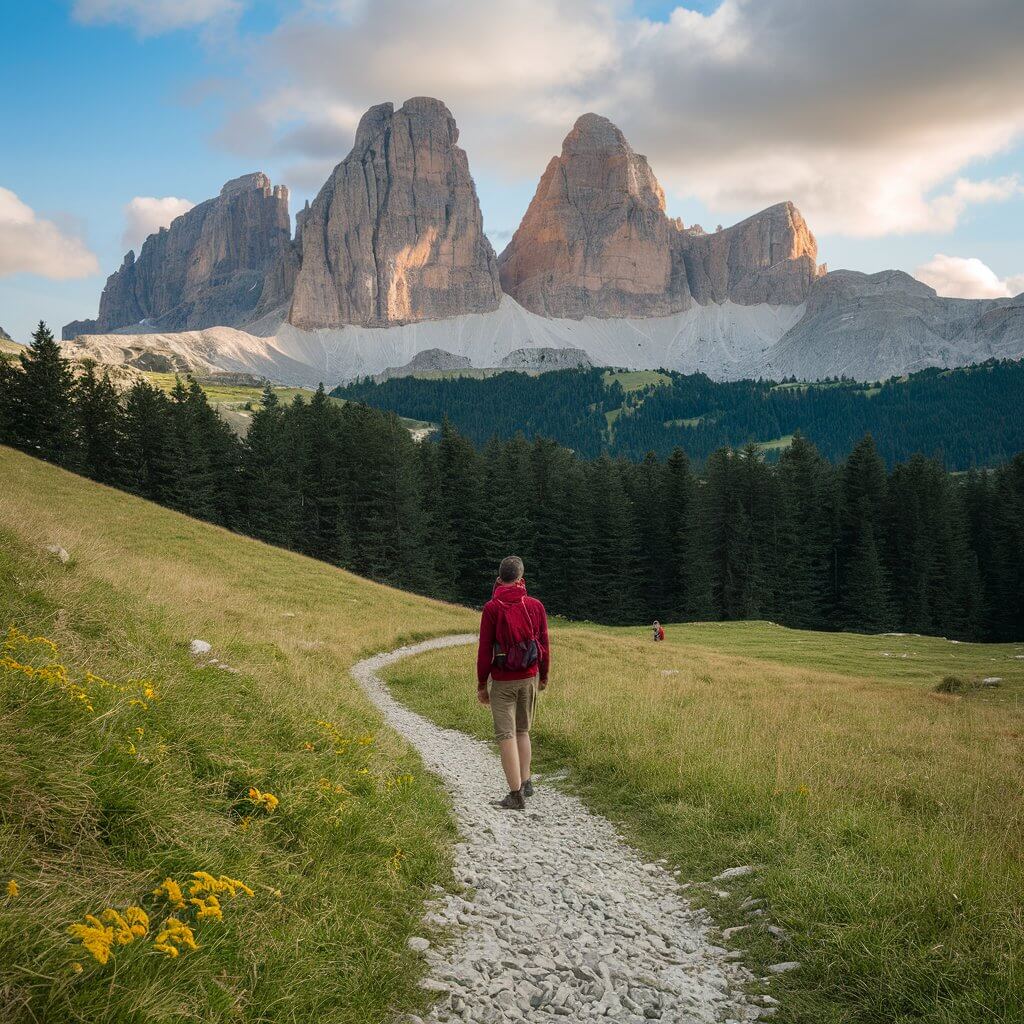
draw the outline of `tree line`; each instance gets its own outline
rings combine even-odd
[[[839,379],[814,383],[755,381],[716,382],[702,374],[663,373],[663,382],[627,392],[615,380],[606,387],[604,371],[598,369],[553,371],[536,377],[510,373],[484,379],[458,377],[441,379],[397,378],[378,384],[368,379],[336,389],[333,394],[436,423],[445,416],[475,443],[483,444],[494,434],[508,438],[519,432],[548,436],[588,458],[604,452],[641,460],[650,450],[665,459],[679,446],[699,465],[720,447],[778,440],[801,431],[832,462],[845,458],[859,438],[870,432],[889,467],[919,452],[938,455],[951,470],[997,465],[1024,448],[1024,361],[994,361],[955,370],[931,369],[871,385]]]
[[[530,589],[557,614],[609,624],[691,620],[767,619],[802,628],[931,633],[964,639],[1024,639],[1024,453],[994,469],[950,475],[936,459],[916,455],[888,470],[870,434],[863,437],[843,462],[834,465],[800,434],[772,465],[755,445],[713,451],[699,474],[683,449],[633,462],[603,454],[588,460],[545,437],[492,438],[479,448],[445,420],[435,441],[416,443],[394,414],[330,399],[323,390],[283,405],[268,384],[245,439],[230,431],[194,380],[179,380],[169,395],[142,381],[121,394],[92,367],[76,380],[52,337],[42,325],[17,366],[0,364],[0,441],[174,509],[412,591],[478,606],[489,596],[497,562],[512,551],[526,559]]]

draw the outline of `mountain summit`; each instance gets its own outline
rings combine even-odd
[[[502,288],[526,308],[543,315],[562,317],[643,317],[671,315],[697,303],[800,304],[818,273],[816,242],[793,203],[778,204],[728,229],[709,234],[666,217],[664,194],[645,157],[634,152],[620,130],[606,118],[589,112],[578,119],[563,143],[562,153],[549,162],[521,225],[499,259]]]
[[[391,102],[372,107],[362,116],[351,153],[338,165],[302,219],[300,233],[301,263],[288,318],[293,325],[308,330],[350,324],[381,327],[497,309],[500,292],[495,254],[483,231],[482,218],[465,151],[457,146],[458,128],[448,108],[435,98],[410,98],[397,112]]]

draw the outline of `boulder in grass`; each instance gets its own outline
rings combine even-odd
[[[67,550],[61,546],[55,544],[51,544],[46,547],[47,552],[53,555],[63,564],[67,564],[70,560],[71,557]]]
[[[200,639],[192,639],[189,645],[189,651],[194,656],[201,656],[210,653],[212,648],[210,643]]]

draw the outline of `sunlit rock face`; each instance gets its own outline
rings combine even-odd
[[[64,338],[143,325],[158,330],[187,330],[219,325],[237,325],[250,319],[260,305],[265,281],[292,249],[288,189],[281,185],[274,186],[264,173],[256,172],[226,182],[218,196],[199,204],[147,238],[137,256],[130,250],[119,269],[109,276],[99,302],[99,314],[95,320],[73,322],[64,327]]]
[[[620,130],[604,117],[589,113],[580,117],[564,141],[561,154],[550,161],[519,229],[499,259],[502,289],[531,311],[550,317],[650,317],[675,314],[696,303],[801,304],[818,274],[816,242],[799,212],[791,203],[780,203],[730,228],[706,234],[700,227],[687,227],[666,216],[664,194],[645,157],[634,152]]]
[[[673,243],[679,229],[664,213],[664,194],[644,156],[635,153],[617,127],[597,114],[581,115],[564,141],[561,154],[549,162],[522,223],[499,260],[502,288],[530,311],[553,317],[665,316],[686,309],[692,301],[685,275],[674,273]]]
[[[437,99],[413,98],[396,111],[390,102],[372,108],[362,117],[351,153],[338,165],[302,219],[299,237],[301,260],[288,319],[295,326],[307,329],[335,327],[348,324],[382,327],[496,310],[501,296],[494,251],[483,232],[482,218],[465,151],[457,146],[458,129],[448,108]]]

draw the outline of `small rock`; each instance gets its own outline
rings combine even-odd
[[[408,938],[407,944],[408,948],[416,952],[425,952],[430,946],[430,942],[426,938],[415,936]]]
[[[209,653],[212,649],[211,644],[201,639],[192,639],[189,645],[189,651],[194,656],[200,656]]]
[[[790,961],[788,962],[783,962],[771,965],[767,968],[768,971],[775,974],[782,974],[792,970],[794,970],[802,966],[800,962]]]
[[[1002,677],[986,677],[982,679],[982,685],[988,687],[995,687],[1001,685],[1002,681]]]
[[[48,545],[46,549],[48,553],[52,554],[63,564],[67,564],[70,560],[70,555],[64,547],[57,545]]]
[[[786,938],[787,934],[783,928],[773,925],[769,925],[766,929],[771,935],[777,939],[782,940]]]
[[[430,978],[420,980],[419,987],[425,991],[437,993],[445,993],[449,992],[449,986],[443,982]]]
[[[754,873],[756,869],[753,865],[744,865],[727,869],[714,877],[713,881],[723,881],[746,876]]]
[[[722,933],[723,936],[727,941],[737,934],[749,928],[749,925],[739,925],[724,929]]]

